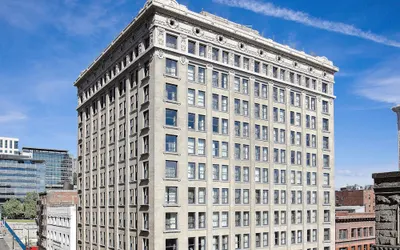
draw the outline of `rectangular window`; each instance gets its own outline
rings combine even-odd
[[[205,107],[205,92],[203,91],[198,91],[197,105],[201,107]]]
[[[207,52],[206,45],[202,44],[199,44],[199,56],[201,57],[205,57],[207,56]]]
[[[177,49],[177,36],[169,34],[167,34],[166,39],[166,45],[168,48]]]
[[[198,155],[205,155],[205,139],[198,139],[198,146],[197,151]]]
[[[177,110],[167,109],[166,108],[165,115],[165,124],[168,126],[172,126],[176,127],[177,125]]]
[[[191,81],[195,81],[195,66],[193,65],[188,65],[188,74],[187,72],[188,80]]]
[[[165,150],[168,152],[177,152],[177,136],[175,135],[169,135],[167,134],[165,138]]]
[[[196,46],[196,42],[194,41],[188,41],[188,53],[191,54],[195,54]]]
[[[166,187],[165,192],[165,204],[177,204],[177,187]]]
[[[168,59],[167,57],[166,62],[166,74],[169,75],[173,76],[177,76],[177,62],[176,60]]]
[[[166,87],[166,99],[172,101],[177,101],[177,85],[169,84],[167,82]]]
[[[177,178],[177,161],[172,161],[168,160],[166,161],[165,172],[165,178]]]
[[[219,61],[219,49],[215,48],[213,48],[212,51],[212,59],[215,61]]]
[[[166,230],[176,230],[177,228],[177,213],[166,213],[165,220],[165,226]],[[168,248],[168,246],[166,246],[166,249],[174,249],[172,248]]]
[[[188,113],[188,129],[192,129],[193,130],[195,129],[196,115],[193,113]]]
[[[193,89],[188,89],[188,104],[191,105],[195,105],[195,90]]]

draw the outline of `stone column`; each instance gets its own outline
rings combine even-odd
[[[400,250],[400,226],[399,221],[400,209],[399,211],[400,203],[400,171],[396,172],[376,173],[372,175],[374,181],[375,203],[376,203],[375,210],[376,221],[375,228],[375,236],[376,242],[372,249],[373,250]]]
[[[398,106],[392,108],[392,109],[397,115],[397,122],[398,138],[398,167],[400,171],[400,105]]]

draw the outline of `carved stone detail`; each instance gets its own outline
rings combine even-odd
[[[187,58],[185,56],[181,56],[180,59],[181,64],[184,65],[187,63]]]
[[[158,28],[158,44],[163,46],[164,45],[165,31],[164,29],[160,28]]]
[[[183,35],[181,37],[181,50],[185,52],[186,52],[187,46],[187,36]]]

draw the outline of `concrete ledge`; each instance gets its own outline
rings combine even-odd
[[[378,179],[395,178],[400,178],[400,171],[394,171],[392,172],[375,173],[372,174],[372,178],[374,179]]]

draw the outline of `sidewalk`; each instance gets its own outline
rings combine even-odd
[[[3,250],[2,246],[3,248],[4,246],[5,250],[14,250],[12,249],[13,243],[13,237],[11,235],[4,226],[2,226],[0,227],[0,231],[4,236],[5,237],[1,240],[0,241],[0,249]],[[16,249],[20,248],[19,245],[14,242],[14,248]]]

